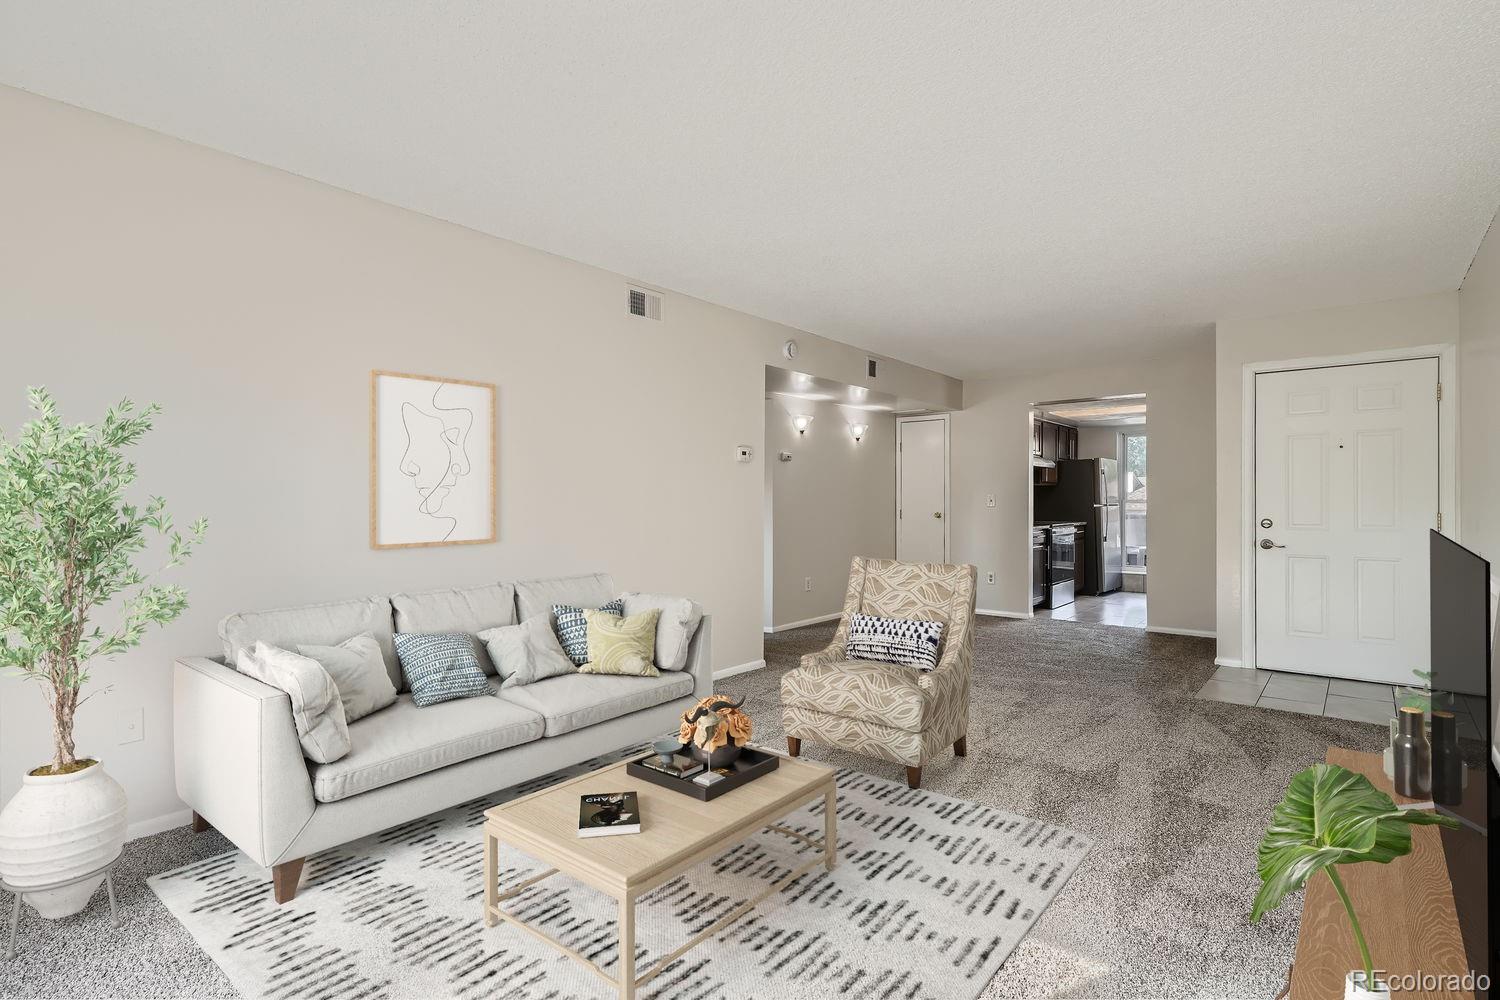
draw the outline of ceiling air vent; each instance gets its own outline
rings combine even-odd
[[[661,318],[661,296],[638,288],[630,288],[628,292],[628,308],[631,315],[657,320]]]
[[[878,363],[876,358],[867,358],[867,377],[872,378],[876,378],[878,374]]]

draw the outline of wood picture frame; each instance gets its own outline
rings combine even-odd
[[[370,371],[370,431],[369,536],[371,549],[396,549],[433,546],[494,543],[497,538],[496,485],[497,453],[496,384],[389,370]]]

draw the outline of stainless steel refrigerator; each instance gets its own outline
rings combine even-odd
[[[1075,521],[1083,523],[1084,529],[1078,545],[1082,555],[1083,571],[1078,587],[1079,594],[1098,595],[1118,590],[1122,586],[1123,546],[1118,462],[1112,458],[1062,460],[1057,463],[1058,479],[1056,485],[1035,485],[1034,490],[1034,512],[1037,521]]]

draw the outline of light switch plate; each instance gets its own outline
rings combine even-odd
[[[985,498],[985,506],[988,508],[996,508],[996,498],[994,494],[987,494]]]
[[[122,713],[118,720],[118,745],[124,745],[144,741],[144,707],[136,707]]]
[[[740,445],[736,447],[736,461],[742,463],[747,463],[751,461],[753,454],[752,446]]]

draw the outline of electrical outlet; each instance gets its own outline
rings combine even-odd
[[[991,585],[995,584],[995,575],[994,571],[989,571],[986,575],[986,582]]]
[[[122,745],[144,741],[144,710],[142,706],[124,711],[118,718],[118,733],[117,744]]]
[[[996,498],[994,494],[987,494],[985,498],[985,506],[988,508],[996,508]]]
[[[806,577],[804,581],[804,592],[810,592],[813,590],[813,577]]]

